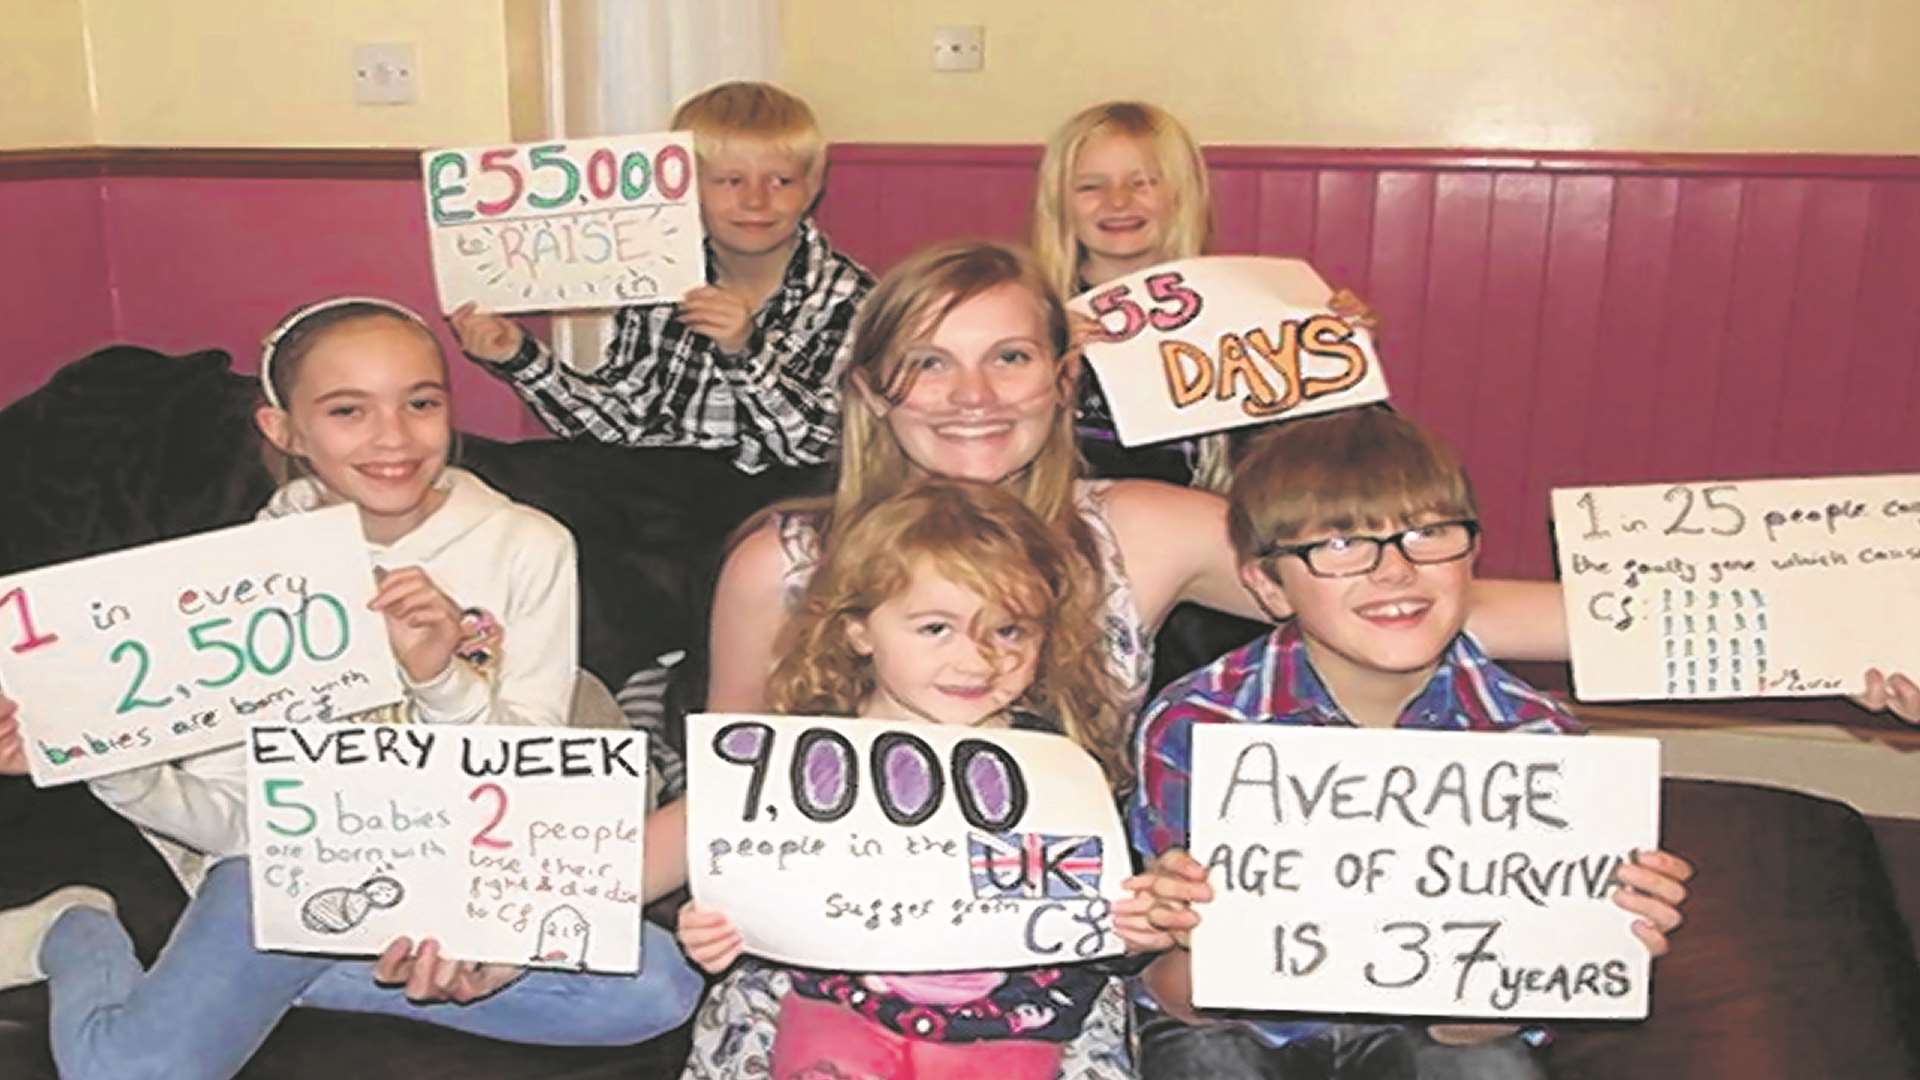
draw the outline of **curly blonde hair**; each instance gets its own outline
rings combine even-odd
[[[843,525],[777,642],[777,662],[768,684],[769,704],[780,713],[856,715],[876,689],[872,660],[855,649],[848,627],[909,587],[917,569],[927,567],[1014,618],[1037,627],[1041,637],[1034,681],[1019,698],[1020,707],[1058,722],[1062,731],[1097,759],[1116,791],[1131,779],[1125,716],[1116,704],[1125,697],[1108,670],[1101,634],[1103,597],[1093,569],[1013,493],[986,483],[937,479],[921,482],[874,504]],[[983,636],[982,648],[991,656],[997,646]],[[986,628],[974,625],[968,632],[985,636]]]

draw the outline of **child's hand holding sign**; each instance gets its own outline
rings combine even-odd
[[[0,693],[0,775],[24,775],[28,772],[23,739],[17,718],[18,704]]]

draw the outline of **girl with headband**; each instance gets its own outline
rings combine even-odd
[[[703,986],[664,930],[644,927],[645,969],[633,977],[520,971],[443,959],[432,942],[395,941],[383,964],[256,950],[252,941],[242,746],[95,779],[97,796],[144,829],[197,891],[152,971],[143,970],[105,892],[73,885],[0,915],[0,988],[48,979],[52,996],[51,1041],[62,1077],[230,1077],[239,1070],[292,1004],[404,1016],[503,1039],[568,1044],[638,1042],[682,1023]],[[261,365],[260,429],[295,473],[260,514],[270,519],[346,502],[356,505],[378,582],[371,608],[383,615],[406,696],[403,703],[354,720],[565,725],[577,675],[577,576],[573,538],[562,525],[535,509],[513,502],[448,461],[453,438],[446,366],[435,338],[417,313],[383,300],[348,296],[297,310],[268,337]],[[374,982],[404,957],[437,994],[486,1000],[467,1005],[415,1005],[424,987],[386,988]],[[26,772],[15,704],[0,697],[0,772]]]

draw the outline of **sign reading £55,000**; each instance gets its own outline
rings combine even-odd
[[[424,152],[422,166],[435,272],[441,301],[449,310],[469,301],[496,312],[605,308],[673,301],[705,279],[694,160],[688,135],[682,132]]]

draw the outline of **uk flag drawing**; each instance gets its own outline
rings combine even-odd
[[[992,834],[968,832],[972,891],[976,899],[1068,899],[1080,897],[1098,897],[1103,866],[1103,842],[1100,837],[1011,832]]]

